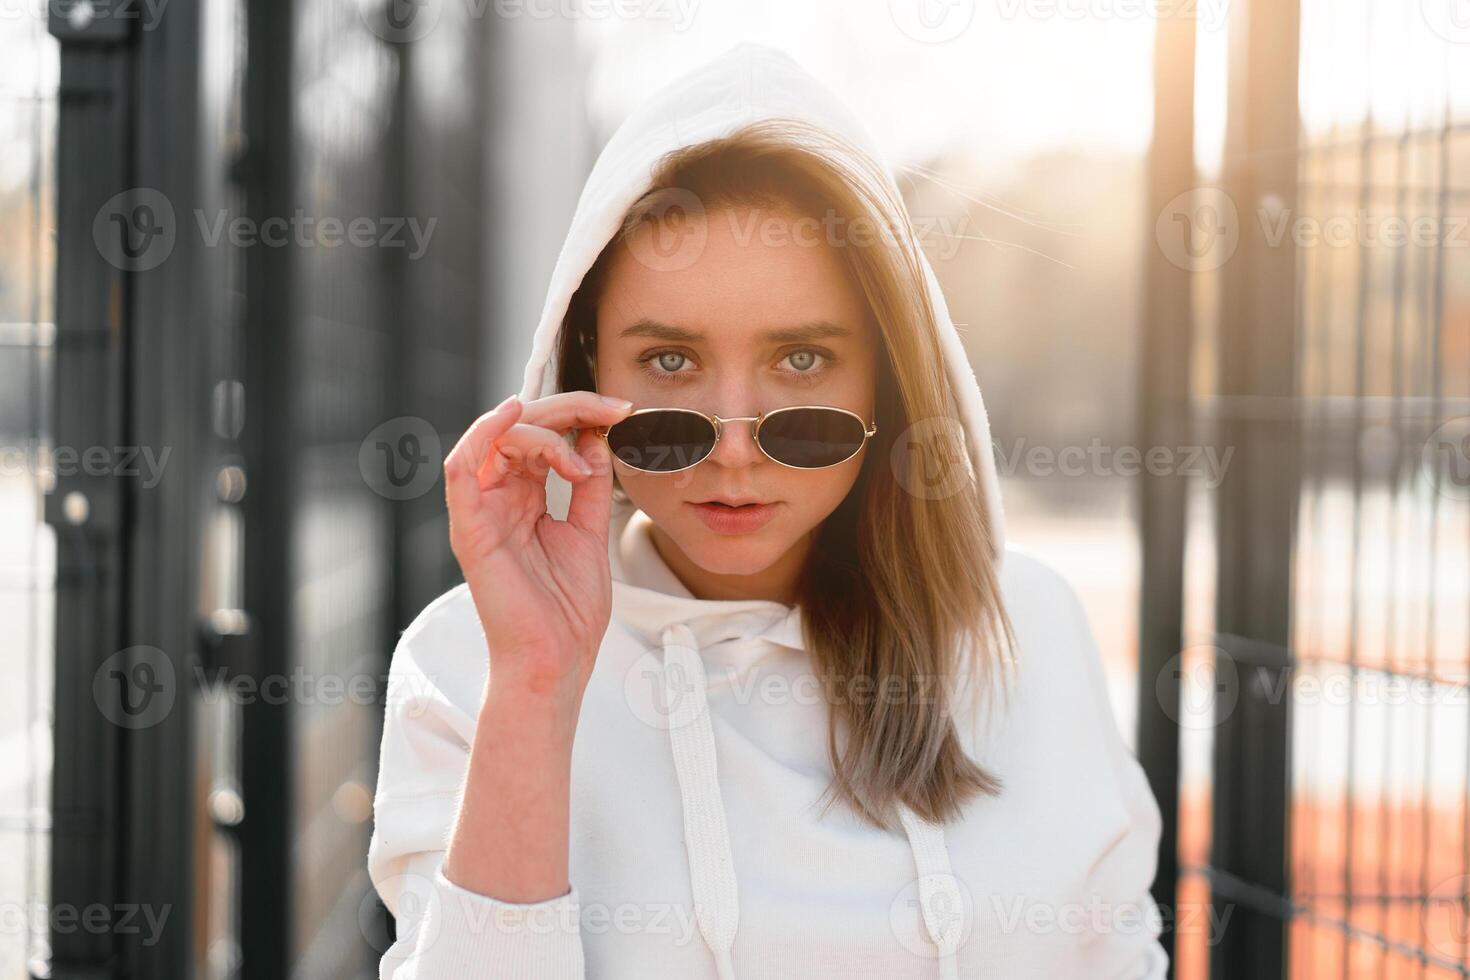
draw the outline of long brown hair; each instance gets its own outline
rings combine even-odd
[[[783,208],[809,217],[836,216],[854,227],[865,221],[876,240],[839,249],[853,282],[863,291],[887,355],[879,358],[875,416],[878,424],[852,491],[820,527],[798,587],[808,651],[829,697],[828,751],[834,774],[828,805],[841,798],[870,824],[892,830],[897,800],[928,820],[947,821],[976,795],[999,795],[1000,780],[967,755],[955,726],[956,679],[975,682],[974,694],[1003,688],[1015,640],[1000,594],[992,537],[993,519],[973,472],[952,493],[915,492],[920,451],[969,466],[956,397],[947,374],[936,319],[906,209],[870,156],[835,134],[800,120],[756,121],[725,137],[672,151],[660,161],[650,184],[572,297],[558,343],[559,390],[593,390],[597,300],[614,246],[648,222],[664,220],[671,192],[711,212],[732,207]],[[922,445],[910,427],[924,419]]]

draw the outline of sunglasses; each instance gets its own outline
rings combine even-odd
[[[753,437],[764,455],[778,464],[799,469],[820,469],[843,463],[857,454],[877,429],[876,423],[869,427],[860,416],[844,409],[826,406],[788,406],[752,417],[724,418],[685,408],[648,408],[636,410],[610,427],[598,427],[598,434],[606,440],[612,453],[627,466],[648,473],[675,473],[695,466],[713,451],[722,434],[724,422],[753,421]]]

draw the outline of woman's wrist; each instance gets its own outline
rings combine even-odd
[[[579,710],[582,695],[588,680],[586,667],[594,658],[571,650],[541,647],[536,649],[496,650],[489,654],[490,666],[485,694],[487,701],[492,695],[517,704],[523,703],[556,713],[573,714]]]
[[[566,741],[568,749],[576,727],[587,679],[578,665],[591,660],[563,651],[512,652],[492,655],[482,702],[482,714],[489,712],[542,736]]]
[[[568,869],[571,752],[577,713],[511,684],[488,684],[477,724],[464,791],[444,866],[444,876],[459,887],[503,901],[518,903],[539,902],[565,894],[569,886]]]
[[[487,681],[476,731],[476,742],[488,742],[487,751],[497,747],[502,751],[522,752],[532,756],[544,756],[548,764],[563,756],[568,764],[581,707],[582,691],[570,683],[551,690],[522,682],[516,677],[498,676]]]

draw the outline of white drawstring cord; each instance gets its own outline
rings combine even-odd
[[[956,953],[965,929],[966,906],[958,882],[952,873],[942,825],[922,819],[905,804],[899,804],[899,815],[912,850],[919,875],[919,894],[922,919],[926,929],[939,951],[941,980],[958,980]]]
[[[707,704],[706,675],[693,632],[686,624],[673,624],[663,631],[663,676],[671,747],[682,798],[686,844],[696,917],[704,939],[714,955],[719,980],[735,980],[731,951],[739,917],[738,895],[725,812],[717,777],[713,733]]]
[[[684,623],[673,624],[662,630],[663,663],[662,678],[671,748],[680,789],[691,887],[699,929],[714,958],[718,980],[736,980],[731,952],[739,918],[739,903],[725,810],[719,786],[713,733],[707,699],[707,676],[694,632]],[[958,882],[951,872],[943,826],[922,819],[902,803],[898,810],[919,874],[919,898],[923,925],[938,949],[941,980],[958,980],[956,952],[964,931],[966,910]]]

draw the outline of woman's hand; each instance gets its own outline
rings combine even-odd
[[[593,429],[624,418],[632,404],[583,391],[547,396],[524,405],[513,397],[472,424],[444,462],[452,549],[468,583],[487,642],[490,678],[477,722],[465,784],[443,868],[447,879],[476,893],[515,903],[538,902],[568,893],[571,750],[582,697],[612,611],[608,545],[612,464],[605,444]],[[545,483],[548,465],[573,484],[566,521],[554,520],[546,511]],[[574,451],[563,436],[573,428],[580,429]]]
[[[474,422],[445,459],[445,477],[451,547],[471,592],[489,648],[491,682],[497,692],[545,696],[570,711],[572,724],[611,614],[611,586],[608,549],[612,471],[606,446],[593,427],[611,425],[628,414],[632,403],[583,391],[554,394],[523,404],[514,396]],[[573,485],[566,521],[553,519],[546,511],[545,479],[550,466]],[[579,428],[575,451],[567,444],[565,433]]]

